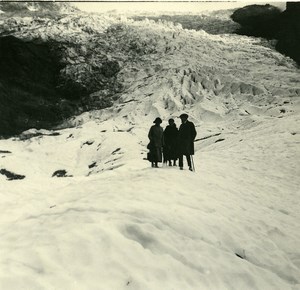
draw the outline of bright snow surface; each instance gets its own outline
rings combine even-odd
[[[124,289],[156,290],[243,289],[300,289],[300,234],[299,175],[300,139],[299,90],[299,72],[288,59],[268,48],[259,46],[258,41],[234,36],[210,36],[203,32],[196,33],[181,31],[177,38],[183,47],[160,59],[154,59],[135,70],[122,72],[128,85],[128,91],[113,108],[87,113],[72,120],[73,127],[52,132],[40,130],[41,136],[32,137],[37,130],[26,131],[28,138],[0,140],[0,169],[27,176],[21,180],[9,180],[0,174],[0,289],[8,290],[23,289],[29,290],[54,289],[69,290]],[[176,167],[151,168],[146,158],[147,133],[155,117],[160,116],[164,119],[162,126],[166,127],[168,118],[178,116],[181,111],[188,112],[197,129],[194,160],[196,171],[180,170]],[[68,177],[51,177],[56,170],[65,170]]]
[[[270,119],[254,126],[249,121],[247,129],[230,131],[224,127],[221,135],[197,141],[194,159],[196,172],[181,171],[176,167],[151,168],[145,158],[148,127],[135,127],[128,132],[124,122],[122,129],[116,129],[110,121],[102,122],[90,121],[77,128],[61,130],[59,136],[36,137],[23,141],[1,140],[1,150],[8,149],[13,153],[2,154],[2,167],[26,176],[25,180],[7,181],[1,177],[1,203],[0,256],[1,270],[0,289],[299,289],[300,277],[299,221],[300,217],[299,198],[299,130],[290,124],[299,124],[299,117],[293,115],[285,118]],[[211,128],[197,127],[199,138],[208,137],[212,128],[222,128],[214,124]],[[57,169],[65,169],[72,177],[59,178],[50,176]],[[97,167],[87,168],[93,162],[97,162]],[[221,137],[226,140],[214,143]]]

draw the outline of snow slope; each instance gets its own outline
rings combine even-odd
[[[119,76],[128,86],[114,107],[86,113],[69,120],[60,130],[51,131],[31,129],[19,137],[0,141],[0,169],[27,176],[21,180],[9,180],[0,174],[0,237],[0,289],[202,289],[300,289],[300,248],[299,163],[300,151],[299,72],[290,60],[268,48],[261,46],[259,40],[236,36],[212,36],[204,32],[184,31],[173,27],[165,28],[150,23],[148,27],[133,23],[128,29],[149,43],[154,36],[158,43],[176,39],[155,55],[144,54],[133,66],[123,68]],[[151,168],[146,160],[147,133],[155,117],[160,116],[164,119],[162,126],[166,126],[169,117],[178,117],[182,111],[188,112],[198,131],[194,161],[197,172],[181,171],[176,167]],[[65,170],[67,178],[51,177],[58,170]]]
[[[255,127],[248,122],[249,128],[225,133],[196,142],[195,172],[179,171],[177,167],[150,168],[148,162],[142,159],[145,155],[146,127],[136,127],[128,132],[129,127],[116,127],[110,122],[99,123],[94,121],[83,124],[81,128],[62,130],[60,136],[35,137],[24,141],[1,140],[1,149],[9,149],[12,153],[1,160],[2,166],[26,175],[25,180],[13,181],[1,180],[1,269],[0,284],[2,289],[234,289],[299,289],[300,265],[299,238],[299,164],[299,115],[285,118],[266,120]],[[77,176],[64,178],[51,178],[51,174],[57,169],[66,169],[68,174]],[[207,132],[218,129],[214,124]],[[97,161],[97,167],[87,167]],[[205,133],[198,127],[199,136]],[[291,122],[298,126],[291,129]],[[226,140],[215,143],[221,137]]]

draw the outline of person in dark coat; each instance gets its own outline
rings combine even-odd
[[[149,131],[148,136],[150,142],[147,147],[150,151],[148,155],[148,160],[152,163],[152,167],[158,167],[158,162],[162,162],[162,148],[164,145],[164,141],[163,130],[161,126],[160,125],[162,122],[161,118],[157,117],[154,121],[155,125],[152,126]]]
[[[182,123],[180,126],[178,134],[178,144],[179,162],[179,166],[182,171],[183,169],[183,155],[187,156],[186,157],[189,168],[189,170],[193,171],[192,165],[191,162],[191,155],[194,155],[194,141],[197,134],[194,124],[192,122],[188,121],[188,115],[186,114],[181,114],[180,117]]]
[[[172,162],[171,162],[173,159],[173,166],[177,166],[176,165],[176,161],[178,157],[177,151],[177,147],[178,129],[174,121],[172,118],[168,120],[169,124],[165,129],[164,132],[164,140],[165,144],[163,152],[164,152],[164,161],[169,163],[169,166],[172,166]]]

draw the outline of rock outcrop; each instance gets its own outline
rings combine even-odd
[[[264,5],[251,5],[238,9],[232,14],[231,18],[242,26],[236,31],[240,34],[244,35],[260,37],[273,38],[277,31],[278,27],[277,20],[281,12],[279,8],[268,4]]]
[[[277,43],[275,47],[278,51],[290,57],[300,64],[300,20],[300,2],[287,2],[286,9],[283,13],[278,8],[268,4],[264,5],[250,5],[236,10],[231,17],[234,21],[240,24],[242,26],[236,31],[238,34],[259,37],[263,37],[269,39],[276,39]]]
[[[0,22],[0,78],[0,138],[18,134],[30,128],[42,128],[49,129],[70,116],[86,110],[106,107],[112,104],[110,97],[116,94],[122,87],[116,78],[120,68],[119,61],[107,55],[110,48],[109,42],[102,39],[99,34],[109,26],[108,22],[104,20],[98,25],[94,23],[93,19],[86,20],[86,15],[78,16],[69,14],[55,19],[47,16],[43,17],[38,16],[32,17],[4,17]]]
[[[300,6],[300,2],[288,2],[285,10],[280,16],[280,27],[277,38],[278,42],[275,48],[280,52],[286,55],[291,57],[293,59],[300,65]]]
[[[9,36],[0,38],[0,116],[0,135],[5,136],[19,133],[23,130],[33,127],[47,127],[54,124],[56,120],[61,120],[61,116],[66,113],[57,104],[62,96],[56,87],[60,68],[59,61],[51,49],[51,44],[47,43],[38,44],[23,41],[12,36]]]

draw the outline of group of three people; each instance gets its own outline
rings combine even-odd
[[[153,123],[156,123],[150,129],[148,135],[150,142],[147,147],[150,151],[148,154],[148,160],[152,163],[152,167],[158,167],[158,163],[162,161],[162,157],[164,157],[164,162],[168,162],[171,167],[173,162],[173,166],[176,166],[177,159],[179,159],[179,166],[182,171],[183,167],[183,157],[185,154],[188,164],[189,170],[193,171],[194,169],[192,165],[191,155],[194,155],[194,141],[197,134],[194,124],[188,120],[188,114],[180,114],[181,124],[178,130],[176,126],[174,119],[169,119],[169,124],[164,131],[160,125],[162,122],[161,118],[156,118]]]

